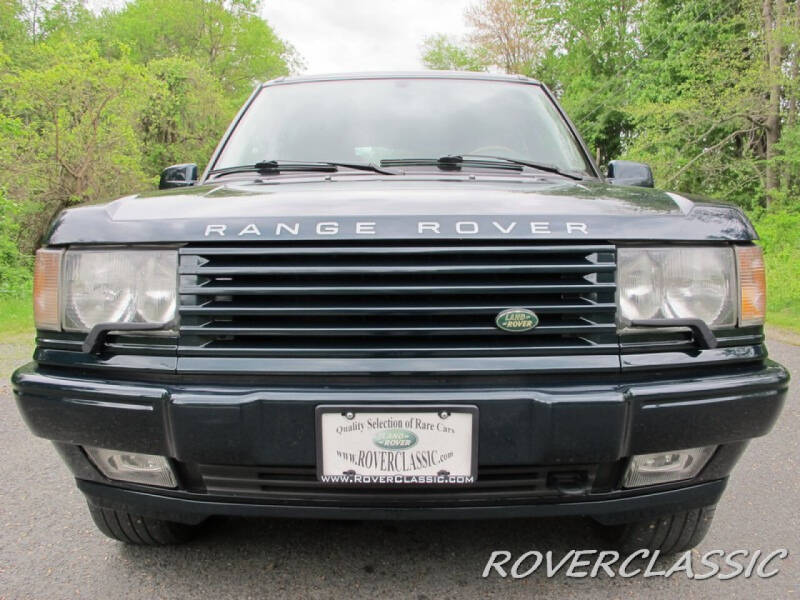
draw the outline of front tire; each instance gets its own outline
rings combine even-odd
[[[199,526],[152,518],[120,510],[99,507],[89,504],[89,511],[96,526],[102,533],[111,538],[129,544],[155,546],[172,545],[186,542],[194,536]]]
[[[674,513],[655,518],[630,523],[611,529],[613,545],[618,548],[621,552],[630,553],[640,549],[645,549],[653,552],[657,550],[662,554],[671,554],[683,552],[693,548],[702,541],[710,528],[716,505]]]

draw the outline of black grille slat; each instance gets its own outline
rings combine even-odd
[[[532,264],[486,264],[482,265],[397,265],[393,266],[381,265],[342,266],[331,265],[311,266],[294,265],[284,266],[254,266],[190,267],[181,269],[180,274],[195,274],[207,276],[272,275],[321,274],[325,275],[336,274],[410,274],[414,275],[432,273],[438,274],[487,273],[499,274],[516,273],[534,274],[539,273],[578,273],[611,272],[616,268],[613,264],[582,265],[556,264],[537,265]]]
[[[328,275],[333,269],[338,274],[353,275],[375,275],[410,274],[415,276],[429,273],[451,275],[470,274],[475,273],[512,274],[523,273],[527,274],[548,273],[597,273],[614,271],[615,267],[614,263],[576,264],[506,264],[489,263],[476,265],[440,264],[435,265],[421,264],[387,265],[366,264],[357,266],[328,264],[310,266],[297,264],[282,266],[268,266],[250,265],[246,266],[228,265],[211,267],[195,266],[181,267],[180,275],[196,275],[213,276],[218,275],[234,277],[244,275]]]
[[[185,315],[226,316],[266,316],[292,314],[312,314],[324,316],[348,314],[370,315],[390,313],[397,314],[417,314],[421,313],[434,315],[459,313],[482,314],[495,314],[509,307],[501,304],[487,305],[468,304],[464,305],[437,305],[432,302],[411,307],[408,303],[380,306],[373,304],[366,306],[353,305],[349,306],[336,305],[316,306],[289,306],[284,304],[277,306],[258,306],[236,305],[230,302],[219,305],[209,302],[201,306],[184,306],[180,308],[180,313]],[[614,311],[616,306],[612,303],[546,305],[537,304],[536,311],[539,315],[551,313],[565,314],[603,312]]]
[[[494,285],[437,285],[377,286],[361,285],[339,286],[316,286],[312,285],[292,286],[271,286],[267,285],[239,286],[224,285],[216,286],[181,285],[180,293],[186,295],[239,295],[300,294],[306,293],[325,294],[399,294],[465,294],[488,293],[570,293],[613,292],[617,287],[613,284],[583,284],[566,282],[562,284]]]
[[[468,244],[455,242],[448,245],[292,246],[214,246],[182,248],[180,269],[181,317],[179,355],[190,356],[298,357],[539,355],[556,353],[618,353],[615,319],[615,247],[607,244],[557,245]],[[513,334],[499,330],[493,321],[498,313],[508,308],[528,308],[538,313],[541,324],[530,332]]]
[[[473,326],[431,327],[330,327],[326,328],[294,327],[273,328],[255,327],[184,326],[183,331],[188,334],[227,336],[278,336],[297,335],[330,336],[366,335],[384,335],[405,334],[428,336],[451,335],[497,335],[497,328],[492,326],[477,327]],[[540,332],[551,334],[583,334],[601,331],[611,332],[616,330],[615,325],[569,325],[567,326],[539,326]]]
[[[315,467],[298,467],[300,468],[212,465],[198,465],[206,493],[217,496],[244,497],[265,499],[322,501],[336,497],[365,503],[385,501],[402,502],[493,501],[507,501],[558,496],[564,494],[554,482],[557,476],[569,475],[580,481],[585,494],[591,490],[597,471],[597,465],[490,467],[479,467],[477,481],[468,487],[441,486],[407,486],[363,487],[333,486],[318,482]]]

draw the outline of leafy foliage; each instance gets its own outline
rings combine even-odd
[[[121,48],[128,48],[132,62],[147,64],[157,60],[180,57],[192,60],[220,82],[233,106],[237,108],[249,94],[255,83],[288,74],[290,65],[296,58],[294,50],[277,36],[265,21],[256,15],[261,3],[250,0],[138,0],[129,4],[119,13],[109,12],[95,22],[88,35],[101,40],[110,53],[119,55]]]
[[[18,218],[20,216],[21,208],[5,196],[4,192],[0,189],[0,298],[4,298],[6,294],[13,294],[30,290],[32,258],[20,252],[19,247],[19,240],[21,236],[21,229]]]
[[[618,157],[651,163],[659,186],[721,198],[751,209],[771,203],[776,208],[796,205],[800,196],[800,131],[797,126],[800,115],[800,0],[552,0],[481,0],[464,15],[473,33],[463,45],[425,46],[423,58],[429,66],[439,69],[457,62],[433,59],[442,56],[488,56],[491,68],[520,72],[545,82],[557,94],[601,164]]]
[[[430,69],[443,70],[485,71],[491,63],[487,53],[482,52],[480,48],[466,47],[442,34],[438,34],[425,39],[422,47],[424,64]]]
[[[82,0],[0,0],[0,189],[5,190],[2,218],[0,282],[19,279],[17,268],[27,259],[12,256],[12,245],[25,257],[34,251],[50,222],[61,210],[76,203],[104,201],[154,184],[162,168],[175,162],[205,162],[233,115],[258,81],[284,75],[300,65],[299,57],[257,14],[261,4],[254,0],[133,0],[118,10],[106,10],[98,16],[87,9]]]
[[[181,57],[155,59],[148,64],[148,71],[153,81],[141,118],[141,138],[144,148],[144,167],[146,173],[155,174],[166,165],[182,162],[194,162],[201,166],[208,159],[218,141],[219,135],[214,136],[209,132],[222,132],[231,118],[232,107],[219,81],[194,60]]]
[[[764,97],[766,85],[762,60],[763,43],[752,35],[752,23],[758,21],[758,10],[754,3],[725,1],[691,5],[654,5],[648,9],[642,28],[642,38],[650,48],[639,62],[631,84],[626,111],[634,122],[635,134],[627,145],[627,154],[652,164],[662,186],[685,191],[695,191],[733,201],[745,207],[752,207],[764,201]],[[681,43],[667,43],[676,38]]]
[[[108,195],[115,196],[140,185],[144,178],[142,167],[142,145],[138,136],[141,107],[150,83],[144,68],[125,59],[110,60],[99,55],[96,45],[91,43],[78,46],[70,42],[63,42],[54,47],[44,43],[37,50],[37,69],[26,69],[7,75],[2,81],[3,96],[2,109],[21,125],[6,142],[14,151],[2,168],[9,196],[17,201],[34,205],[41,218],[29,224],[38,239],[49,221],[62,209],[72,204],[89,201]]]
[[[764,249],[768,283],[768,293],[767,297],[769,318],[772,323],[797,329],[800,312],[800,212],[767,212],[758,210],[752,216],[761,239],[760,243]]]

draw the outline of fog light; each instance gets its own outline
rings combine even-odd
[[[163,487],[175,488],[177,485],[174,475],[166,458],[161,456],[104,449],[100,448],[84,447],[87,454],[102,473],[110,479]]]
[[[709,460],[717,446],[710,446],[662,453],[643,454],[633,456],[629,464],[623,480],[623,486],[627,488],[658,484],[688,479],[696,476]]]

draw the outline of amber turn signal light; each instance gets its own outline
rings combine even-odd
[[[762,248],[757,246],[737,246],[736,251],[740,291],[740,315],[739,322],[740,326],[747,326],[764,324],[766,309],[766,284],[765,267]]]
[[[36,253],[34,269],[33,295],[34,305],[34,321],[37,329],[56,330],[61,330],[60,313],[60,300],[59,296],[61,265],[63,250],[39,249]]]

